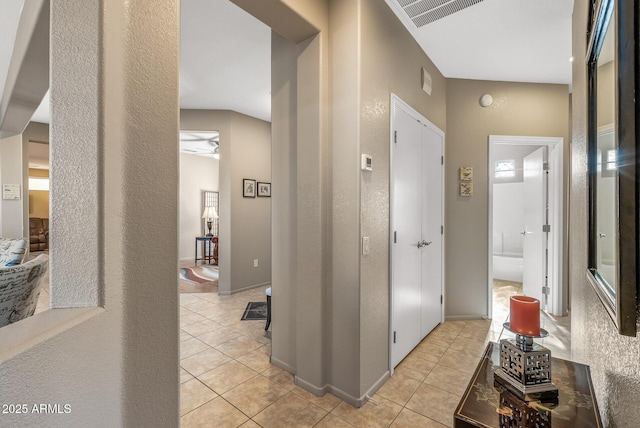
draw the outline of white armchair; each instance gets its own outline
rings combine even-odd
[[[40,294],[40,282],[48,267],[48,260],[49,256],[44,253],[34,259],[22,264],[0,268],[0,327],[13,323],[33,315],[37,305],[38,298]]]
[[[26,255],[29,241],[28,238],[11,239],[9,238],[0,238],[0,268],[17,265],[23,262]]]

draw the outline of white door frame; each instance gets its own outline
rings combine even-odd
[[[549,238],[549,276],[554,285],[560,284],[552,287],[549,306],[546,311],[555,316],[562,316],[566,315],[567,304],[564,291],[567,286],[563,280],[564,218],[563,214],[564,204],[563,164],[564,160],[564,139],[560,137],[540,137],[489,135],[488,177],[489,175],[488,195],[488,317],[492,317],[493,293],[493,200],[494,169],[493,160],[494,147],[499,144],[548,146],[548,162],[550,162],[548,199],[550,207],[549,220],[551,227]]]
[[[394,131],[396,122],[395,113],[395,107],[398,107],[431,130],[442,137],[443,161],[444,162],[445,133],[431,122],[393,93],[391,93],[390,108],[390,125],[389,148],[390,158],[389,162],[390,172],[389,219],[389,258],[388,262],[389,268],[389,363],[390,375],[394,372],[392,355],[393,335],[394,328],[393,321],[393,267],[392,263],[393,241],[393,229],[394,213],[392,208],[394,171],[393,170],[393,155]],[[442,302],[441,309],[441,323],[444,323],[444,303],[446,298],[444,289],[445,277],[445,242],[444,235],[442,236],[441,287]],[[444,212],[445,178],[444,167],[442,167],[442,221],[444,226],[445,219]]]

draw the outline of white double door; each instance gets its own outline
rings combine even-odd
[[[443,161],[444,133],[395,97],[392,107],[392,136],[391,232],[391,287],[392,293],[391,336],[391,369],[400,363],[422,339],[442,321],[443,315],[442,291],[443,287]]]

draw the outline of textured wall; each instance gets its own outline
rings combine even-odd
[[[569,97],[567,85],[530,84],[449,79],[447,83],[447,130],[445,146],[445,211],[446,215],[445,234],[446,262],[445,273],[445,314],[448,319],[461,318],[476,318],[487,316],[488,272],[488,135],[541,136],[564,137],[565,162],[568,166]],[[472,166],[474,170],[474,195],[470,197],[459,197],[458,171],[461,166]],[[486,93],[492,94],[495,103],[485,109],[479,105],[479,98]]]
[[[51,268],[52,309],[0,330],[0,376],[4,382],[0,392],[0,403],[45,403],[71,406],[68,414],[2,415],[2,426],[93,427],[132,426],[178,426],[179,420],[177,255],[178,129],[178,1],[143,2],[83,0],[57,0],[52,2],[51,21],[52,128],[51,135],[52,212],[51,233],[55,235]],[[150,223],[156,226],[155,232],[146,227]],[[61,309],[79,306],[89,307],[81,309]]]
[[[297,60],[297,45],[272,31],[272,154],[272,188],[278,190],[272,193],[272,294],[278,297],[272,299],[273,318],[272,323],[272,348],[271,361],[291,372],[295,372],[296,362],[296,289],[297,267],[295,263],[297,243],[295,223],[297,217],[296,200],[296,160]]]
[[[573,56],[578,59],[573,63],[572,131],[571,176],[571,219],[570,278],[572,298],[572,359],[590,365],[592,377],[604,426],[623,428],[637,427],[640,419],[640,408],[637,401],[640,396],[640,338],[620,336],[613,323],[586,278],[588,241],[587,214],[587,140],[586,66],[580,59],[586,57],[586,42],[587,2],[575,2],[573,17]]]
[[[270,123],[234,112],[231,116],[232,122],[231,140],[224,151],[221,151],[221,156],[230,156],[230,172],[231,232],[229,241],[221,241],[221,245],[231,245],[231,293],[258,286],[271,284],[271,197],[243,198],[243,178],[264,182],[271,182],[271,130]],[[254,259],[258,260],[259,266],[254,268]]]
[[[445,132],[448,121],[446,117],[446,80],[422,50],[383,0],[360,0],[361,24],[360,29],[361,49],[361,92],[358,100],[359,136],[360,148],[349,160],[349,168],[343,172],[359,177],[360,191],[360,223],[361,235],[370,237],[371,255],[360,256],[360,354],[361,368],[360,390],[363,395],[389,370],[389,191],[390,169],[390,94],[395,94]],[[359,153],[372,154],[374,168],[371,173],[361,173],[359,167]],[[431,73],[433,90],[429,97],[421,88],[421,67]],[[354,243],[356,252],[360,249],[359,235]],[[357,230],[357,222],[352,229]]]

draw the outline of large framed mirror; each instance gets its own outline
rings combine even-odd
[[[628,0],[592,0],[587,60],[588,82],[588,162],[589,184],[589,265],[587,276],[607,310],[620,334],[636,336],[638,282],[638,220],[637,193],[638,189],[636,127],[638,110],[635,105],[636,69],[635,14],[636,2]]]

